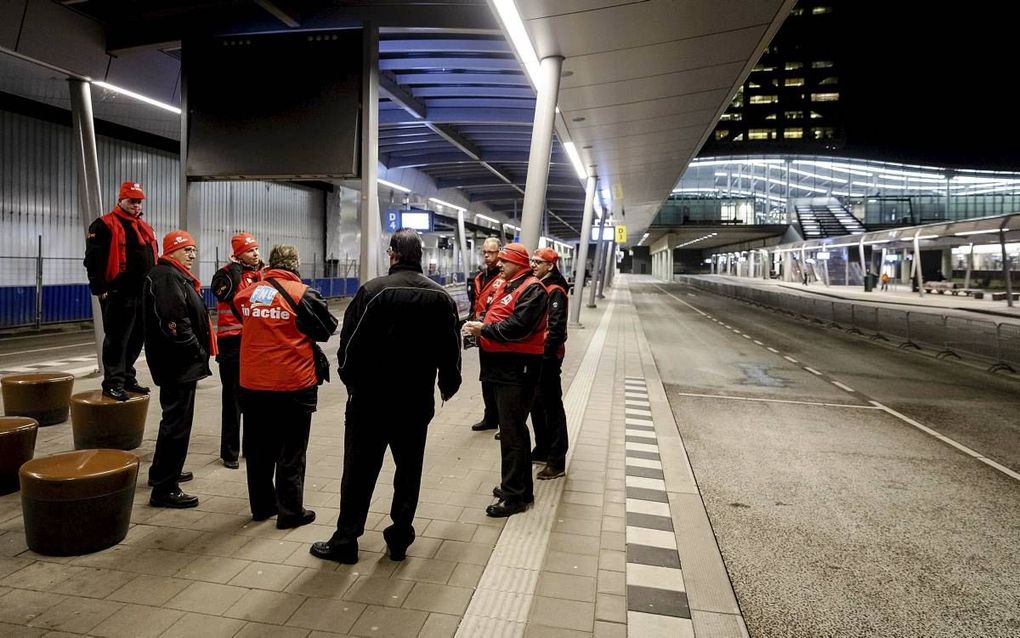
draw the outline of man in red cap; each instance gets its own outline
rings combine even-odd
[[[490,304],[482,321],[469,321],[464,324],[464,333],[479,337],[482,354],[481,381],[494,384],[498,414],[502,465],[501,484],[492,491],[499,500],[485,510],[490,517],[506,517],[524,511],[534,499],[531,469],[531,443],[526,421],[534,400],[545,350],[548,295],[542,283],[531,274],[528,250],[520,243],[510,243],[497,254],[505,281],[498,297]]]
[[[240,350],[242,323],[232,303],[236,294],[261,280],[261,271],[263,264],[259,251],[259,244],[252,234],[241,232],[231,238],[232,255],[229,262],[214,275],[210,285],[217,300],[217,337],[219,352],[217,359],[222,387],[221,402],[221,433],[220,460],[226,468],[235,469],[239,468],[241,412],[239,396],[240,370]]]
[[[548,318],[540,379],[534,405],[531,412],[532,422],[535,434],[535,447],[532,451],[532,461],[546,464],[536,477],[540,480],[559,478],[565,475],[565,461],[568,443],[566,416],[562,400],[561,371],[567,336],[567,287],[567,283],[557,267],[559,256],[552,248],[541,248],[534,253],[531,260],[532,271],[545,287],[548,294]]]
[[[190,234],[182,230],[174,230],[163,238],[163,254],[145,278],[142,292],[144,310],[146,359],[155,384],[160,388],[159,397],[162,413],[152,464],[149,471],[150,505],[155,507],[188,508],[198,506],[198,497],[183,493],[178,483],[192,479],[191,472],[183,472],[192,428],[197,380],[210,376],[209,357],[216,354],[216,343],[207,309],[200,293],[201,285],[191,272],[197,257],[197,247]]]
[[[153,230],[142,218],[142,202],[146,196],[139,183],[129,181],[122,184],[119,191],[117,204],[111,212],[97,219],[90,225],[87,235],[84,261],[92,294],[99,297],[105,331],[102,353],[104,376],[102,386],[104,394],[119,401],[128,400],[129,392],[148,393],[149,389],[137,383],[134,365],[142,349],[143,337],[141,294],[143,280],[157,259],[157,243]]]

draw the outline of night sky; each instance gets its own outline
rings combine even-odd
[[[1020,100],[1017,96],[1020,77],[1020,32],[1016,19],[1020,10],[1010,8],[1013,2],[966,2],[950,4],[894,0],[840,0],[833,2],[840,14],[838,39],[840,44],[846,141],[843,151],[849,154],[880,156],[885,159],[978,168],[1020,169]]]

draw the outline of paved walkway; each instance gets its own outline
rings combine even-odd
[[[468,426],[481,414],[476,353],[466,352],[462,392],[438,410],[430,428],[416,541],[401,564],[387,559],[381,531],[386,525],[394,467],[388,459],[381,474],[358,564],[348,567],[310,557],[309,543],[329,537],[337,520],[345,390],[336,382],[323,388],[313,421],[305,492],[306,506],[318,512],[316,523],[296,530],[276,530],[273,521],[251,522],[243,471],[226,470],[218,462],[219,385],[215,377],[200,383],[194,430],[187,466],[197,477],[184,487],[202,499],[198,509],[178,511],[148,507],[148,489],[139,486],[129,534],[120,545],[88,556],[57,558],[35,555],[25,547],[19,494],[0,497],[0,635],[42,636],[54,632],[103,636],[651,636],[742,636],[743,623],[647,344],[623,279],[598,309],[582,309],[583,328],[571,329],[563,377],[571,444],[567,478],[537,483],[535,507],[507,520],[486,518],[484,510],[499,479],[499,449],[490,432],[473,433]],[[69,423],[40,429],[37,457],[73,448]],[[141,455],[145,480],[158,424],[158,403],[153,396]],[[98,378],[79,378],[76,392],[98,388]],[[326,350],[336,352],[335,337]]]

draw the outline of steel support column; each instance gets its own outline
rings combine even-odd
[[[603,258],[604,253],[602,235],[609,212],[603,211],[599,224],[596,236],[596,253],[593,262],[593,267],[591,287],[588,306],[590,308],[595,308],[599,277],[599,273]]]
[[[464,217],[465,211],[462,209],[458,209],[457,228],[458,233],[461,258],[461,263],[465,284],[468,280],[470,267],[469,262],[469,254],[467,250],[467,242]]]
[[[591,233],[596,185],[596,180],[595,176],[589,176],[586,181],[584,209],[577,256],[574,260],[574,287],[569,306],[570,315],[569,320],[569,325],[580,325],[580,309],[583,292],[588,249]]]
[[[70,79],[69,84],[73,130],[73,138],[78,191],[79,211],[85,237],[93,220],[104,213],[100,188],[100,181],[93,115],[90,84],[84,80]],[[103,373],[102,345],[105,337],[101,307],[97,296],[91,296],[94,327],[95,345],[99,372]]]
[[[520,241],[530,253],[537,249],[544,212],[555,114],[563,58],[559,56],[551,56],[541,60],[537,91],[537,96],[520,226]]]
[[[1014,304],[1012,296],[1012,291],[1011,270],[1006,245],[1005,230],[1008,220],[1003,222],[1000,227],[999,234],[1003,268],[1003,272],[1007,296],[1007,305],[1012,308]]]
[[[378,26],[367,22],[363,30],[363,56],[361,126],[361,191],[360,196],[361,236],[359,272],[359,283],[363,284],[379,275],[382,231],[378,197],[378,187],[379,65]]]

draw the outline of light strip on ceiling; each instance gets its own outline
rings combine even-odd
[[[467,209],[463,207],[455,205],[433,197],[429,197],[429,201],[447,207],[460,211],[466,211]]]
[[[489,222],[499,224],[499,220],[489,217],[485,215],[476,213],[474,216],[476,220],[480,218]]]
[[[533,45],[528,35],[521,17],[513,0],[491,0],[506,33],[509,37],[512,45],[521,61],[532,84],[536,89],[539,85],[539,61]]]
[[[999,229],[978,230],[972,231],[966,231],[954,233],[955,236],[965,236],[985,234],[989,234],[1003,232],[1008,232],[1011,230],[1009,228],[1005,228],[1000,231]]]
[[[182,113],[181,109],[134,92],[102,81],[92,81],[94,85],[132,98],[137,100],[179,115]]]
[[[405,193],[409,193],[410,189],[380,178],[376,180],[379,184]]]
[[[570,160],[574,168],[576,173],[581,180],[587,180],[588,175],[584,168],[582,161],[573,142],[565,142],[563,145],[564,149]]]

